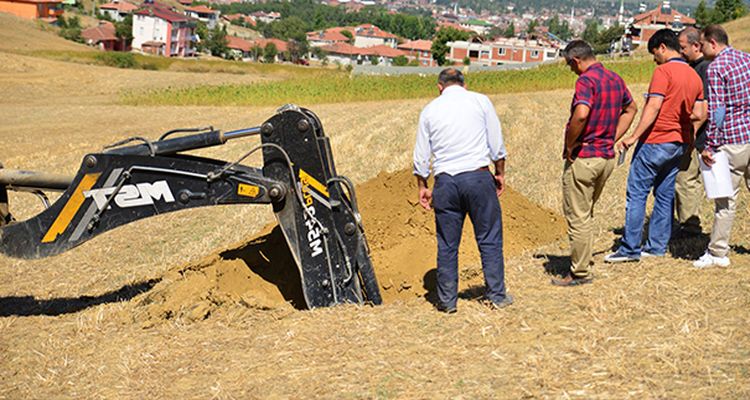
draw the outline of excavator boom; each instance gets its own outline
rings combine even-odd
[[[211,128],[201,129],[196,133],[175,137],[174,134],[193,130],[170,131],[155,142],[136,137],[105,151],[86,155],[76,176],[72,179],[22,171],[0,170],[0,190],[26,190],[42,196],[45,190],[64,190],[61,197],[40,214],[30,219],[0,227],[0,252],[12,257],[29,259],[53,256],[73,248],[98,235],[116,227],[155,215],[197,207],[231,204],[270,204],[273,209],[301,275],[305,300],[310,308],[346,303],[382,303],[351,181],[336,173],[328,139],[317,116],[309,110],[286,106],[259,127],[223,133]],[[254,135],[261,135],[261,145],[249,151],[235,162],[229,162],[188,155],[188,151],[222,144],[226,141]],[[262,151],[263,168],[245,166],[239,163],[256,151]],[[134,141],[143,142],[126,146]]]

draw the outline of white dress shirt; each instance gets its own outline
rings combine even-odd
[[[414,174],[427,178],[430,174],[430,160],[434,157],[432,164],[434,174],[446,173],[452,175],[487,167],[490,163],[506,157],[506,150],[503,140],[501,126],[493,105],[487,96],[469,91],[458,85],[452,85],[445,88],[440,96],[426,106],[420,116],[413,158],[414,166]]]

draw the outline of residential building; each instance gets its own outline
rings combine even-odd
[[[354,46],[363,48],[372,46],[383,45],[395,48],[398,43],[398,39],[396,35],[384,31],[372,24],[363,24],[354,28]]]
[[[277,20],[281,19],[281,14],[277,12],[271,12],[267,13],[262,11],[258,11],[251,14],[251,15],[256,21],[260,21],[266,23],[270,23]]]
[[[212,9],[204,5],[199,5],[197,6],[187,7],[183,13],[187,16],[198,20],[204,22],[209,29],[214,29],[217,25],[219,19],[220,11]]]
[[[145,8],[135,13],[133,20],[133,37],[132,48],[145,53],[166,56],[191,56],[195,54],[194,42],[195,20],[159,4],[148,4]]]
[[[407,52],[406,57],[410,60],[416,60],[419,66],[423,66],[427,67],[432,66],[438,66],[437,62],[432,57],[432,53],[431,49],[432,45],[432,41],[428,40],[415,40],[405,42],[397,46],[397,49]]]
[[[380,65],[392,65],[393,59],[399,56],[407,56],[408,52],[396,49],[386,45],[380,45],[364,48],[354,46],[347,43],[338,43],[321,47],[327,54],[326,56],[330,62],[338,63],[344,65],[350,65],[373,64],[372,60],[376,60],[376,63]]]
[[[119,22],[123,21],[127,15],[132,14],[138,7],[130,3],[122,1],[116,0],[112,2],[100,5],[99,8],[99,13],[102,15],[106,15],[114,21]]]
[[[349,39],[348,37],[341,33],[342,29],[338,28],[332,28],[326,30],[307,32],[307,40],[310,46],[315,47],[320,47],[334,44],[339,43],[348,43]]]
[[[678,32],[688,26],[694,26],[696,22],[695,19],[689,17],[672,8],[669,1],[665,1],[658,7],[635,16],[632,23],[626,29],[625,36],[631,40],[634,45],[646,44],[653,34],[660,29],[668,28]]]
[[[481,35],[484,35],[488,34],[494,25],[488,22],[482,20],[473,19],[465,21],[459,23],[459,26],[465,30],[469,30]]]
[[[125,41],[117,37],[115,25],[108,21],[100,21],[96,27],[89,28],[82,31],[81,34],[86,44],[93,46],[105,51],[130,51],[130,46]]]
[[[246,60],[251,58],[251,51],[253,47],[253,43],[244,39],[234,36],[226,36],[227,42],[227,48],[229,48],[230,54],[236,59]]]
[[[0,0],[0,12],[4,12],[12,14],[22,18],[33,19],[39,19],[47,22],[54,23],[59,16],[63,15],[62,2],[59,0]]]
[[[451,50],[446,56],[447,60],[460,64],[467,56],[472,64],[491,66],[506,64],[541,62],[553,60],[559,58],[559,47],[555,44],[542,40],[507,39],[503,38],[495,41],[486,43],[478,42],[457,41],[446,43]]]

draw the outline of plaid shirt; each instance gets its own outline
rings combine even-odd
[[[624,82],[620,76],[604,67],[600,62],[589,67],[576,81],[575,93],[571,106],[571,119],[576,105],[585,104],[590,108],[589,116],[583,131],[577,140],[577,145],[572,152],[572,158],[591,158],[596,157],[608,159],[614,158],[614,141],[618,123],[623,107],[632,102],[632,97]]]
[[[728,47],[719,53],[708,69],[709,91],[709,119],[706,131],[707,145],[714,149],[725,144],[745,144],[750,143],[750,54]],[[724,111],[723,122],[720,115]]]

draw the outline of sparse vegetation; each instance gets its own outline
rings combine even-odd
[[[126,104],[175,105],[274,105],[292,102],[305,104],[404,99],[430,97],[434,95],[434,76],[405,75],[396,77],[374,76],[356,76],[349,78],[334,71],[319,71],[312,77],[300,77],[278,82],[271,82],[252,85],[199,86],[185,89],[163,89],[144,92],[134,92],[123,94],[122,101]],[[483,93],[494,94],[549,90],[571,87],[577,77],[562,64],[553,64],[530,70],[469,73],[466,79],[472,89]],[[621,74],[628,83],[647,82],[654,67],[653,62],[647,59],[606,63],[609,67]]]

